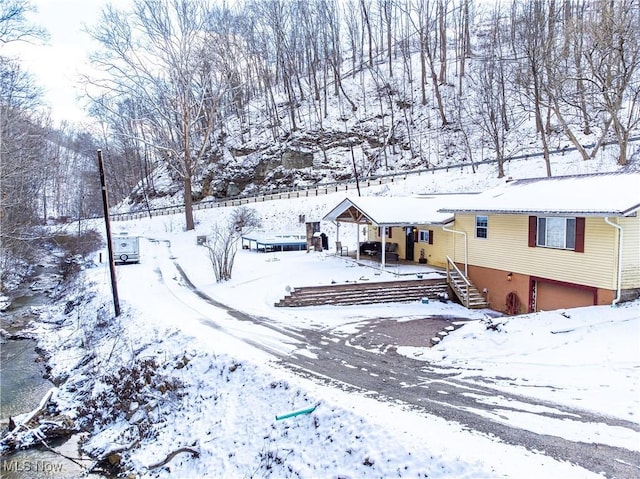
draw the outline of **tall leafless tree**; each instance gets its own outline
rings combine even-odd
[[[203,57],[204,45],[216,39],[206,36],[209,6],[206,0],[135,0],[132,12],[120,11],[110,6],[104,10],[100,24],[90,33],[101,44],[102,52],[94,57],[94,65],[109,74],[92,81],[109,98],[134,98],[147,105],[146,117],[129,119],[140,124],[150,133],[143,141],[149,141],[171,170],[183,184],[186,230],[194,229],[192,183],[199,173],[205,159],[211,153],[216,109],[220,95],[219,82]]]
[[[462,106],[469,111],[473,123],[479,125],[484,137],[489,139],[495,153],[499,179],[505,175],[504,162],[507,156],[508,140],[518,123],[512,105],[513,100],[509,98],[509,90],[513,84],[513,61],[508,56],[508,46],[504,44],[508,39],[508,31],[502,20],[503,11],[500,5],[496,5],[493,10],[489,28],[484,37],[486,41],[482,46],[483,55],[476,63],[474,70],[470,74],[470,87],[469,97],[471,101]]]
[[[40,91],[29,74],[25,72],[17,60],[0,54],[0,291],[5,291],[9,278],[31,259],[35,237],[39,234],[37,229],[42,220],[43,159],[41,155],[45,148],[48,118],[37,111],[41,104]],[[29,1],[8,0],[0,4],[0,45],[21,41],[38,41],[44,38],[43,32],[28,22],[26,15],[31,9]]]
[[[611,123],[619,149],[619,165],[626,165],[628,161],[629,138],[632,130],[640,124],[640,9],[634,0],[609,1],[596,0],[586,16],[585,41],[584,52],[589,74],[586,80],[595,83],[598,94],[597,106],[606,112],[605,128]]]
[[[545,87],[548,71],[545,66],[545,62],[550,46],[548,27],[549,9],[547,2],[552,0],[525,0],[521,2],[514,2],[512,6],[512,23],[513,33],[512,38],[515,57],[522,58],[522,69],[518,79],[519,85],[529,99],[535,117],[536,129],[541,141],[547,177],[552,175],[551,167],[548,124],[545,120],[545,107],[547,103],[545,95]]]

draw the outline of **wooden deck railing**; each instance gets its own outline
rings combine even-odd
[[[447,282],[455,293],[463,303],[465,307],[469,308],[469,302],[471,283],[461,270],[457,266],[451,258],[447,256],[447,261],[446,272]],[[463,283],[462,287],[455,279],[452,270],[456,275]]]

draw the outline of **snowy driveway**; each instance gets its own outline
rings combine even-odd
[[[197,321],[176,321],[177,325],[192,333],[201,334],[208,329],[238,339],[272,355],[276,364],[316,381],[347,390],[355,390],[382,401],[408,405],[421,414],[434,415],[507,443],[545,454],[558,460],[571,462],[596,473],[603,473],[608,477],[640,477],[640,463],[637,440],[640,428],[636,423],[507,393],[491,387],[484,378],[460,379],[454,371],[396,354],[395,347],[405,345],[402,338],[395,338],[385,333],[387,343],[375,347],[366,339],[375,334],[375,325],[384,325],[385,321],[375,323],[363,321],[355,332],[337,328],[314,328],[307,325],[287,325],[229,307],[195,287],[181,268],[178,259],[170,257],[169,249],[159,244],[141,265],[118,268],[123,285],[139,285],[153,276],[155,283],[147,285],[162,302],[157,306],[165,309],[169,305],[179,311],[187,307],[196,313]],[[120,293],[125,300],[135,303],[135,298]],[[150,268],[157,274],[149,275]]]

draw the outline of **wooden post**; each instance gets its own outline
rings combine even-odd
[[[106,229],[107,243],[111,282],[115,314],[117,318],[120,314],[120,308],[117,287],[117,283],[114,258],[109,214],[108,197],[106,185],[102,155],[102,150],[97,150],[99,168],[101,184],[104,216]]]

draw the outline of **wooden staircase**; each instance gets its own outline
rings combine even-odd
[[[489,307],[488,303],[481,292],[475,287],[465,275],[449,257],[447,257],[447,282],[450,288],[464,306],[470,309],[480,309]]]
[[[410,302],[420,300],[425,297],[431,300],[437,300],[442,293],[448,293],[447,279],[425,279],[367,283],[354,283],[301,287],[296,288],[274,305],[278,307],[299,307],[321,305],[351,305],[393,302]]]

